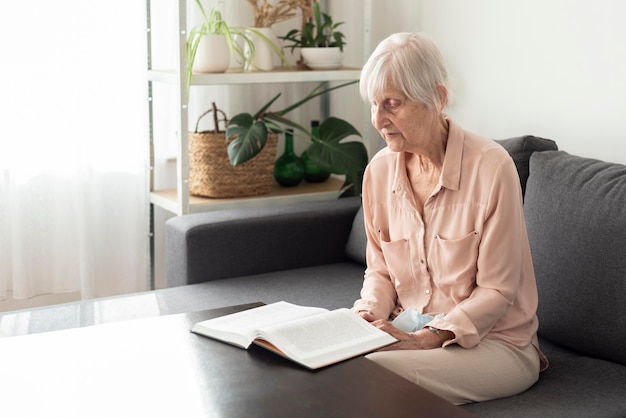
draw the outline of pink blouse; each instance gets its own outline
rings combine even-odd
[[[465,131],[451,119],[448,140],[440,181],[424,204],[423,219],[416,207],[405,166],[405,154],[383,149],[372,159],[365,173],[363,185],[363,207],[367,239],[367,265],[361,297],[354,305],[354,311],[369,311],[377,318],[387,319],[410,307],[425,314],[445,313],[444,318],[432,320],[428,325],[453,332],[456,337],[443,345],[454,343],[467,348],[477,345],[482,338],[497,338],[521,347],[531,343],[538,348],[536,336],[538,321],[536,314],[538,296],[523,212],[520,182],[514,163],[507,152],[493,141]]]

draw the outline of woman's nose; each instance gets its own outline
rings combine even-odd
[[[374,127],[379,130],[382,129],[382,128],[385,124],[386,117],[380,107],[372,107],[371,112],[371,122]]]

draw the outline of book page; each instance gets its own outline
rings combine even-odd
[[[247,348],[257,336],[257,330],[261,328],[278,324],[283,322],[319,314],[329,311],[323,308],[299,306],[286,302],[282,301],[251,309],[197,323],[192,327],[192,332],[221,340],[238,346],[243,348]]]
[[[349,309],[341,309],[310,317],[308,317],[261,329],[259,333],[261,337],[272,344],[286,356],[311,368],[316,368],[358,355],[395,342],[395,338],[373,326]]]

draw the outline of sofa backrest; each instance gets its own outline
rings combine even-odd
[[[356,214],[352,224],[352,227],[346,247],[345,253],[347,258],[363,265],[366,265],[366,248],[367,238],[365,233],[363,211],[362,205]]]
[[[517,169],[520,180],[522,194],[524,194],[529,173],[529,159],[534,152],[558,149],[556,143],[552,140],[528,135],[500,140],[496,140],[511,156]],[[367,239],[365,233],[363,221],[363,212],[361,207],[354,220],[351,232],[346,249],[346,256],[350,259],[361,264],[366,265],[365,251]]]
[[[529,161],[533,153],[540,151],[557,150],[558,148],[555,141],[529,135],[500,140],[494,140],[498,143],[509,153],[513,160],[519,175],[522,194],[524,197],[528,176],[529,178]]]
[[[539,333],[542,337],[580,352],[626,365],[626,166],[571,155],[561,151],[534,153],[530,159],[530,171],[526,191],[524,209],[539,293]]]

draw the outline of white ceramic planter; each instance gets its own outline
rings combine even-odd
[[[193,66],[193,72],[200,73],[220,73],[224,72],[229,68],[230,62],[230,51],[226,39],[224,35],[203,35],[199,42]]]
[[[268,44],[267,39],[273,42],[275,38],[275,34],[271,28],[255,28],[246,32],[254,45],[254,50],[252,51],[246,44],[244,51],[246,57],[249,61],[244,69],[247,71],[270,71],[274,68],[273,61],[273,52],[271,46]],[[264,36],[259,36],[256,32],[257,32]]]
[[[303,61],[306,66],[314,70],[326,70],[337,69],[341,67],[343,55],[339,47],[321,47],[319,48],[301,48],[300,50]]]

